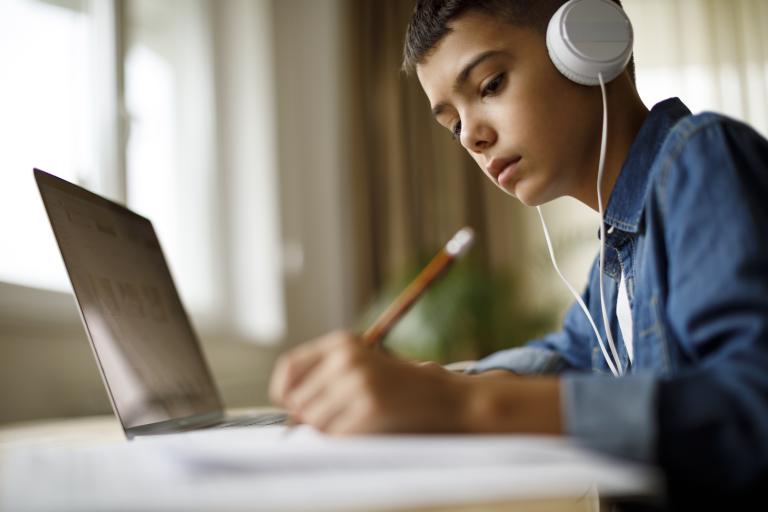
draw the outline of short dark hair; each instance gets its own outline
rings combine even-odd
[[[503,20],[515,26],[532,28],[544,35],[551,17],[567,0],[417,0],[406,31],[404,48],[403,69],[407,71],[414,69],[451,29],[447,26],[451,21],[470,11],[481,12]],[[635,80],[634,58],[627,64],[633,84]],[[612,0],[621,7],[621,0]]]

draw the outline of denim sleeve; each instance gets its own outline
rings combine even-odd
[[[651,375],[629,375],[617,379],[610,375],[597,375],[588,371],[588,367],[575,367],[562,353],[572,355],[593,344],[590,339],[576,336],[572,326],[584,314],[577,305],[568,312],[567,319],[573,314],[578,315],[566,322],[563,330],[524,346],[495,353],[480,361],[468,369],[468,374],[500,369],[523,375],[542,374],[560,374],[561,408],[565,432],[586,446],[607,453],[644,462],[655,462],[655,450],[657,438],[655,411],[657,401],[658,379]],[[581,365],[588,365],[590,361],[586,358],[581,361]]]
[[[562,330],[530,342],[525,346],[497,352],[481,360],[468,369],[468,374],[500,369],[523,375],[542,374],[560,374],[561,407],[564,431],[588,447],[615,455],[646,462],[654,462],[657,435],[655,417],[658,382],[652,375],[631,375],[618,379],[608,375],[597,375],[592,372],[592,356],[594,344],[594,333],[579,305],[575,302],[566,313]],[[590,273],[590,283],[597,282],[598,265],[596,260]],[[585,303],[589,303],[590,287],[581,295]]]
[[[744,492],[768,477],[768,236],[768,143],[746,125],[713,117],[712,122],[684,125],[668,152],[669,158],[656,179],[648,213],[651,222],[663,225],[668,264],[665,312],[669,325],[669,334],[684,354],[684,365],[660,383],[658,393],[658,455],[669,479],[685,485],[722,487],[729,492]]]
[[[655,417],[659,379],[650,374],[632,374],[617,378],[607,375],[566,374],[562,376],[560,384],[561,406],[565,432],[590,448],[621,457],[649,463],[656,462],[655,451],[657,436]]]
[[[474,374],[492,370],[504,370],[523,375],[540,374],[553,374],[560,373],[567,365],[564,358],[557,352],[543,348],[526,346],[499,351],[477,362],[468,369],[467,373]]]

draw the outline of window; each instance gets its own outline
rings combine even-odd
[[[273,138],[275,92],[273,87],[268,2],[211,2],[207,0],[131,0],[126,3],[125,89],[127,110],[130,121],[127,148],[127,197],[129,206],[153,220],[186,306],[200,323],[260,342],[278,342],[285,331],[277,195],[276,142]]]
[[[33,179],[32,168],[38,167],[87,186],[94,186],[97,181],[97,153],[95,131],[96,113],[92,102],[95,77],[95,20],[87,1],[4,0],[0,5],[0,145],[0,234],[2,253],[0,260],[0,281],[47,289],[68,290],[69,285]]]
[[[269,6],[268,2],[216,2],[201,0],[1,0],[0,5],[0,201],[0,294],[4,293],[3,282],[49,291],[70,291],[71,289],[31,173],[36,166],[125,204],[153,220],[184,304],[204,331],[264,342],[278,341],[285,331],[280,250],[274,122]],[[36,304],[34,315],[47,308],[44,300]]]
[[[215,88],[206,2],[195,0],[133,0],[126,3],[125,100],[129,121],[127,145],[127,200],[129,207],[151,219],[159,236],[185,305],[206,323],[221,322],[223,296],[222,275],[219,259],[228,252],[217,237],[216,220],[216,201],[221,191],[217,180]]]

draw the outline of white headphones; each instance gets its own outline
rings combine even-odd
[[[630,21],[621,7],[610,0],[569,0],[556,11],[549,23],[546,36],[546,43],[550,57],[557,69],[570,80],[585,86],[600,86],[603,100],[603,125],[598,173],[596,187],[600,226],[599,285],[601,311],[607,346],[600,335],[596,324],[583,300],[559,269],[550,237],[541,208],[536,206],[542,224],[547,245],[554,268],[581,308],[593,330],[607,364],[614,376],[618,377],[624,374],[610,327],[605,301],[603,281],[606,238],[601,187],[605,167],[608,127],[608,112],[606,84],[623,72],[632,55],[633,32]],[[628,355],[632,353],[627,347]]]
[[[621,7],[610,0],[569,0],[556,11],[549,23],[546,36],[546,43],[550,57],[558,70],[569,79],[582,85],[593,86],[599,85],[598,75],[602,73],[605,83],[610,82],[622,72],[631,58],[633,43],[633,30],[629,19]]]

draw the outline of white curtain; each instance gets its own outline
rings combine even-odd
[[[670,96],[679,96],[693,111],[714,110],[748,122],[764,135],[768,135],[768,0],[624,0],[624,5],[633,23],[636,36],[635,49],[638,89],[649,107],[657,101]]]

